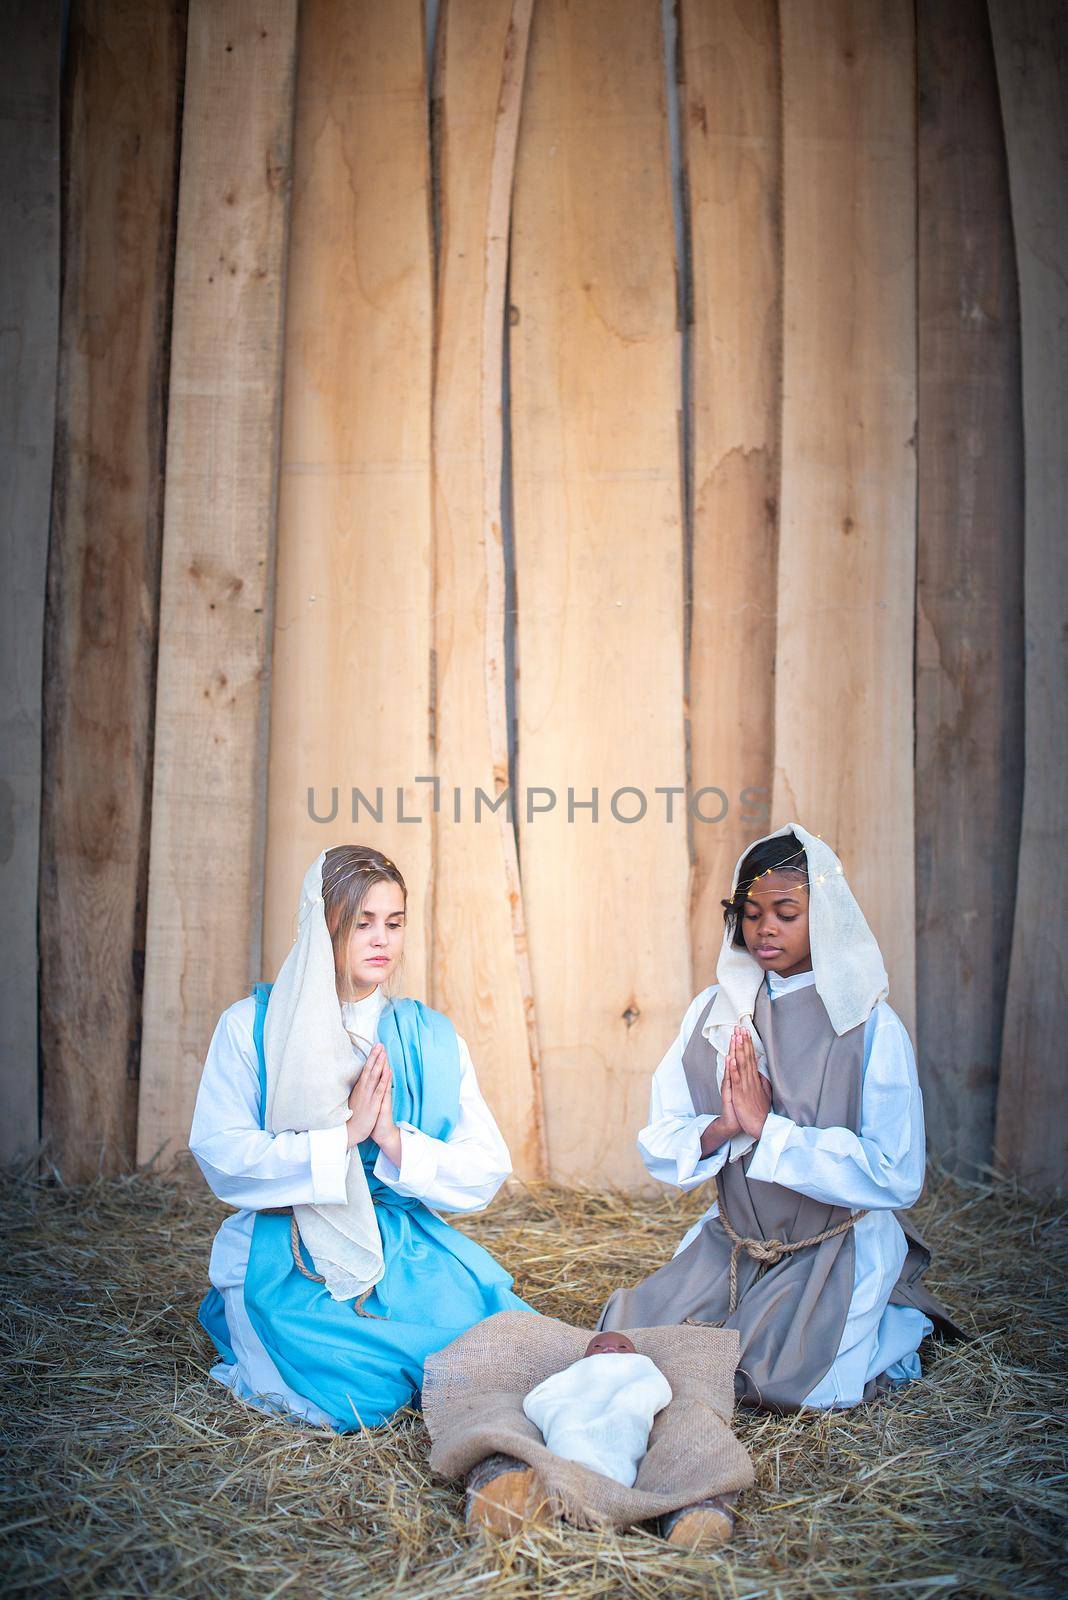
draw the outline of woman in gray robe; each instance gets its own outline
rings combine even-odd
[[[683,1322],[721,1322],[740,1331],[742,1355],[736,1386],[741,1403],[778,1410],[852,1405],[919,1374],[918,1347],[935,1323],[951,1337],[959,1332],[920,1281],[931,1256],[901,1212],[921,1194],[925,1156],[922,1100],[909,1033],[885,1000],[889,985],[879,949],[832,849],[795,823],[753,844],[736,865],[715,983],[696,997],[654,1077],[649,1124],[638,1137],[643,1160],[653,1176],[689,1189],[714,1177],[718,1200],[682,1240],[673,1259],[636,1286],[613,1293],[598,1324],[611,1330]]]

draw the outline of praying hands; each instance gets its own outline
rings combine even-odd
[[[348,1144],[350,1148],[370,1136],[399,1170],[402,1152],[400,1133],[393,1118],[393,1091],[392,1074],[384,1046],[379,1042],[373,1045],[349,1098]]]
[[[382,1046],[376,1045],[376,1049],[382,1049],[383,1069],[383,1092],[377,1119],[371,1131],[371,1138],[399,1171],[402,1161],[402,1145],[400,1131],[395,1122],[393,1112],[393,1091],[392,1072]]]
[[[706,1157],[741,1132],[758,1138],[771,1105],[771,1089],[767,1079],[759,1072],[754,1045],[748,1032],[739,1026],[733,1032],[721,1087],[723,1110],[702,1132],[700,1148],[702,1158]]]
[[[371,1049],[348,1099],[349,1111],[347,1141],[350,1149],[373,1134],[379,1122],[383,1105],[393,1092],[385,1050],[381,1043],[376,1043]]]
[[[725,1117],[746,1134],[759,1139],[772,1103],[771,1084],[759,1071],[755,1049],[751,1036],[744,1028],[736,1027],[733,1032],[721,1089]]]

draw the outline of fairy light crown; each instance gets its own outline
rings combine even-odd
[[[746,898],[751,897],[755,885],[762,879],[776,873],[785,871],[803,875],[808,881],[807,853],[803,847],[783,861],[767,868],[750,879],[746,889]],[[822,885],[832,874],[827,871],[816,875],[815,882]],[[835,867],[835,875],[843,875],[843,867],[839,861]],[[804,863],[796,866],[792,864],[802,858]],[[817,833],[814,837],[822,843],[822,836]]]

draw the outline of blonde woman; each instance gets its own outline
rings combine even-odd
[[[297,939],[274,985],[261,984],[222,1014],[207,1054],[189,1144],[213,1192],[238,1210],[218,1230],[210,1260],[211,1287],[199,1314],[219,1353],[211,1374],[251,1404],[345,1432],[376,1425],[418,1396],[425,1358],[484,1317],[503,1309],[529,1309],[511,1290],[511,1278],[484,1249],[448,1226],[434,1211],[470,1212],[488,1204],[510,1171],[510,1156],[480,1091],[467,1047],[448,1018],[417,1001],[387,996],[403,952],[408,893],[397,865],[373,848],[356,845],[328,849],[309,867],[300,896]]]

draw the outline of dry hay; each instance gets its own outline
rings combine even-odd
[[[884,1403],[848,1413],[739,1422],[758,1469],[734,1543],[724,1554],[677,1554],[646,1533],[609,1536],[537,1529],[508,1543],[464,1536],[459,1487],[430,1479],[422,1419],[410,1410],[376,1433],[342,1437],[262,1418],[206,1378],[210,1347],[194,1320],[219,1207],[201,1186],[181,1175],[102,1182],[82,1192],[12,1180],[5,1193],[3,1332],[11,1369],[5,1391],[5,1595],[295,1596],[516,1597],[809,1597],[1064,1595],[1064,1432],[1057,1419],[1065,1352],[1065,1295],[1056,1206],[1038,1207],[1004,1183],[973,1187],[937,1177],[918,1214],[937,1251],[937,1285],[977,1337],[973,1344],[936,1350],[922,1379]],[[467,1228],[515,1271],[518,1289],[546,1313],[588,1324],[610,1288],[664,1261],[703,1195],[640,1197],[515,1187]]]

